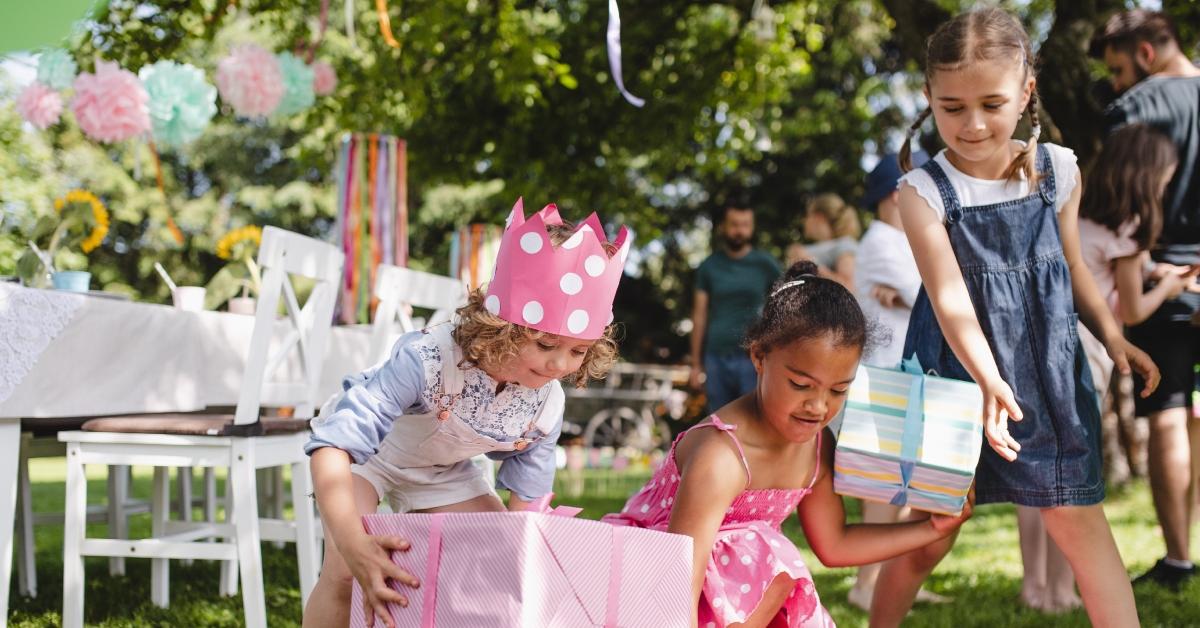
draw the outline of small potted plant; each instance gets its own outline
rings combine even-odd
[[[45,277],[48,273],[54,288],[87,293],[90,285],[90,274],[87,270],[87,255],[101,245],[109,229],[109,214],[104,204],[93,193],[76,188],[54,201],[55,213],[39,219],[35,225],[29,243],[29,249],[18,259],[18,273],[27,284],[37,287],[46,287]],[[44,249],[37,245],[38,240],[47,243]]]
[[[261,229],[257,226],[249,225],[234,229],[222,236],[215,247],[217,257],[230,262],[219,271],[207,285],[207,307],[214,309],[222,303],[228,301],[228,310],[233,313],[255,314],[255,298],[261,289],[261,272],[255,260],[261,240]]]

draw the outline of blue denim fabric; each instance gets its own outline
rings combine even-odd
[[[730,353],[705,353],[704,358],[707,411],[711,414],[735,399],[753,390],[757,382],[757,375],[752,362],[746,353],[739,351]]]
[[[1054,173],[1046,147],[1038,146],[1039,169],[1043,177],[1037,192],[1024,198],[985,206],[961,207],[945,172],[933,159],[922,166],[936,182],[946,208],[946,228],[979,321],[1003,379],[1011,386],[1025,417],[1021,422],[1010,421],[1007,428],[1022,448],[1015,462],[1006,462],[984,441],[976,482],[977,503],[1010,502],[1033,507],[1096,504],[1104,499],[1100,452],[1100,417],[1090,371],[1077,334],[1071,279],[1062,248],[1055,205]],[[923,287],[912,312],[903,355],[916,354],[924,368],[944,377],[971,380],[943,336]]]

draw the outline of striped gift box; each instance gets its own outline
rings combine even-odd
[[[393,561],[423,582],[418,590],[392,584],[411,601],[407,608],[389,605],[397,627],[446,628],[519,627],[576,628],[598,626],[624,628],[686,626],[696,612],[691,593],[692,543],[688,536],[620,526],[551,513],[517,512],[511,513],[389,514],[363,516],[364,527],[372,535],[399,535],[411,541],[410,551],[393,553]],[[360,587],[354,582],[350,628],[366,627]]]
[[[961,512],[974,476],[982,445],[982,392],[975,383],[922,374],[914,359],[905,362],[902,371],[861,365],[846,402],[835,454],[834,486],[837,493],[883,503],[903,505],[934,513],[957,514]]]

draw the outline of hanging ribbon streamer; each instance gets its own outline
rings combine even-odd
[[[169,198],[165,189],[164,179],[159,154],[152,139],[147,141],[154,161],[156,180],[157,186],[163,197],[163,201],[167,211],[167,226],[174,239],[178,245],[184,245],[184,236],[181,230],[175,222],[170,212]]]
[[[609,19],[607,31],[607,48],[610,64],[611,72],[618,89],[627,102],[637,107],[642,107],[645,103],[644,99],[632,95],[626,88],[623,80],[621,54],[620,27],[620,19],[616,0],[609,0]],[[385,0],[377,0],[381,3]]]
[[[459,278],[471,289],[479,288],[485,283],[491,280],[504,230],[499,225],[483,224],[470,224],[459,229],[452,235],[450,257],[450,276]]]
[[[392,189],[396,191],[397,220],[395,224],[395,259],[399,265],[407,266],[409,258],[409,209],[407,203],[408,192],[407,187],[407,148],[405,139],[393,138],[396,148],[396,161],[393,173]]]
[[[347,134],[342,141],[334,174],[338,187],[337,199],[338,205],[336,232],[346,259],[343,273],[342,290],[337,319],[345,323],[368,323],[374,303],[372,293],[378,264],[407,265],[407,219],[404,141],[392,136],[375,134]]]
[[[322,44],[328,25],[328,17],[330,0],[321,0],[319,19],[319,26],[316,41],[307,46],[307,53],[305,54],[306,62],[311,65],[317,51]]]
[[[381,34],[388,45],[394,48],[400,48],[400,44],[394,37],[392,33],[388,11],[387,0],[376,0],[376,6]]]
[[[357,51],[358,47],[354,23],[355,21],[354,0],[345,0],[344,9],[345,27],[348,39],[352,47]]]

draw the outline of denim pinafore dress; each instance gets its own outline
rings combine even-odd
[[[934,159],[922,165],[936,184],[946,209],[945,226],[978,319],[1004,381],[1010,385],[1025,419],[1008,422],[1008,430],[1022,447],[1015,462],[1004,461],[985,440],[977,470],[977,503],[1008,502],[1034,507],[1096,504],[1105,497],[1100,455],[1100,418],[1090,371],[1078,337],[1071,278],[1062,248],[1055,202],[1055,175],[1047,148],[1039,144],[1037,152],[1040,183],[1030,196],[995,204],[962,208],[946,173]],[[904,348],[904,356],[916,355],[927,372],[970,382],[971,377],[953,353],[942,332],[923,286],[912,311]]]

